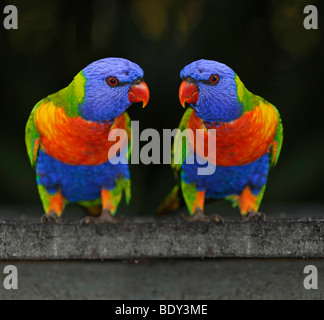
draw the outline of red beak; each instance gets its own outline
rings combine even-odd
[[[149,90],[147,84],[143,81],[138,84],[133,84],[130,88],[128,94],[128,98],[131,103],[143,102],[143,108],[146,106],[149,100],[149,95],[150,97]]]
[[[199,96],[199,90],[196,84],[190,83],[185,80],[181,83],[179,90],[179,99],[182,106],[185,107],[185,103],[193,104],[197,103]]]

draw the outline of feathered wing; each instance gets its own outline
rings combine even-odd
[[[175,137],[173,146],[172,151],[171,166],[177,179],[179,180],[179,172],[188,152],[187,145],[184,141],[184,138],[187,138],[185,130],[187,129],[187,125],[190,117],[193,111],[193,108],[188,108],[184,114],[180,122],[178,130]],[[169,193],[160,205],[157,210],[157,215],[163,215],[176,210],[180,208],[184,204],[184,200],[181,194],[180,180]],[[180,147],[181,149],[176,148]]]
[[[32,168],[36,168],[38,153],[40,145],[40,135],[37,129],[37,128],[34,115],[36,110],[45,102],[43,100],[36,104],[31,113],[28,119],[25,130],[25,141],[28,155]]]
[[[275,106],[263,98],[259,96],[253,95],[253,102],[252,104],[257,106],[262,109],[262,117],[265,121],[264,125],[266,126],[268,132],[275,132],[273,139],[270,144],[270,152],[269,157],[270,167],[274,167],[277,163],[280,155],[283,139],[283,127],[281,119],[279,112]]]
[[[192,108],[188,108],[184,114],[180,122],[178,130],[174,140],[174,144],[172,148],[172,156],[171,167],[176,171],[180,171],[182,165],[185,159],[188,152],[187,144],[183,142],[183,138],[187,138],[185,133],[183,132],[189,127],[187,127],[189,119],[193,111],[193,109]],[[181,149],[181,150],[177,149],[180,143]]]
[[[181,194],[180,186],[180,182],[178,182],[169,193],[162,202],[157,209],[156,214],[159,215],[165,215],[178,209],[184,204],[184,200]]]
[[[128,152],[127,156],[128,164],[130,159],[131,153],[131,133],[132,135],[131,128],[131,121],[129,116],[127,112],[124,112],[125,119],[126,123],[126,128],[128,136]],[[125,192],[126,203],[129,204],[131,197],[131,182],[130,178],[125,178],[123,183],[123,187]]]
[[[270,166],[272,167],[276,165],[280,154],[283,140],[283,127],[280,115],[277,109],[272,105],[271,106],[277,111],[279,119],[277,126],[276,132],[274,138],[274,139],[270,147]]]

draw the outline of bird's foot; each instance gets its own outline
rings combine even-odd
[[[215,214],[211,216],[211,221],[213,221],[217,223],[218,224],[224,224],[224,219],[220,216],[217,214]]]
[[[121,217],[115,218],[108,209],[104,209],[99,217],[88,216],[84,218],[80,221],[80,224],[85,225],[90,224],[109,223],[115,224],[118,223],[123,222],[121,221],[125,218]]]
[[[257,212],[253,211],[249,211],[246,215],[241,218],[243,222],[244,221],[265,221],[266,217],[264,213]]]
[[[182,219],[183,219],[188,222],[201,221],[206,222],[210,222],[211,220],[211,218],[210,217],[205,215],[202,210],[197,210],[192,216],[188,216],[183,214],[181,214]]]
[[[42,215],[41,220],[42,223],[46,223],[55,224],[53,223],[60,224],[65,224],[66,222],[66,220],[65,219],[58,216],[57,215],[55,212],[51,211],[50,212],[46,214],[46,213]]]

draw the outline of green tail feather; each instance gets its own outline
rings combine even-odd
[[[165,215],[178,209],[183,205],[184,205],[184,200],[182,196],[180,188],[180,184],[176,184],[170,192],[165,199],[158,208],[156,214],[159,215]]]

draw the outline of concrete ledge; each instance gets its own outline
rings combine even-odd
[[[83,226],[77,223],[73,223],[62,225],[44,225],[39,223],[15,222],[0,223],[0,260],[55,260],[88,259],[93,260],[102,259],[179,258],[311,258],[319,258],[324,257],[324,220],[318,219],[308,221],[290,220],[274,220],[262,222],[249,222],[227,221],[223,225],[202,222],[188,223],[172,217],[165,220],[155,220],[148,222],[129,220],[117,225],[106,224]]]

